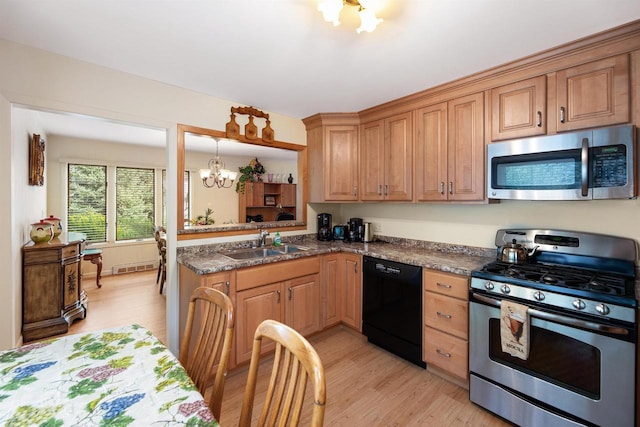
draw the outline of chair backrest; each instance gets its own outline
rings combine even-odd
[[[228,296],[221,292],[212,288],[199,287],[191,294],[184,334],[180,346],[179,360],[201,393],[205,398],[215,418],[219,420],[226,376],[233,336],[234,322],[234,311],[232,303]],[[210,383],[213,376],[213,387],[208,399],[205,393]],[[196,338],[192,346],[192,337]]]
[[[273,359],[273,365],[264,405],[259,419],[258,426],[297,426],[299,422],[304,399],[307,381],[310,380],[313,393],[313,405],[310,426],[323,426],[326,397],[326,388],[324,370],[322,363],[317,353],[308,341],[297,332],[288,326],[274,320],[265,320],[260,324],[255,332],[247,383],[239,423],[239,427],[247,427],[251,425],[252,412],[255,395],[258,370],[260,363],[261,344],[264,337],[276,341],[276,347]]]

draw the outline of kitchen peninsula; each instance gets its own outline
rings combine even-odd
[[[282,247],[273,247],[270,241],[263,247],[251,248],[252,241],[246,241],[244,248],[227,244],[215,244],[178,248],[178,259],[180,274],[180,325],[184,323],[183,315],[190,293],[198,286],[213,287],[226,293],[232,300],[236,309],[236,338],[229,367],[234,367],[248,362],[251,348],[252,332],[263,318],[275,318],[291,325],[306,336],[342,323],[362,333],[363,289],[363,257],[399,262],[422,268],[423,282],[428,286],[436,281],[442,283],[445,299],[451,288],[447,281],[467,287],[470,273],[495,258],[495,250],[481,248],[379,236],[377,240],[371,243],[325,242],[316,240],[316,235],[288,237]],[[466,385],[467,375],[467,358],[466,351],[433,365],[443,369],[459,384]],[[461,342],[466,347],[466,339],[452,337],[455,342],[442,345],[459,347]],[[464,308],[461,316],[466,317],[466,302],[464,298],[457,304]],[[436,349],[445,354],[449,354],[450,346]],[[414,326],[426,330],[423,320]],[[233,259],[234,255],[251,255],[246,258]],[[450,332],[445,326],[443,336]]]

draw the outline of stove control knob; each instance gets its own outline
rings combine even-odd
[[[509,286],[505,284],[504,283],[501,287],[501,289],[502,293],[507,294],[511,293],[509,292],[511,291]]]
[[[586,308],[586,304],[580,299],[575,299],[572,304],[574,308],[578,310],[582,310]]]
[[[484,285],[485,289],[489,290],[493,290],[494,289],[494,285],[493,282],[489,281],[486,281]]]
[[[543,301],[545,298],[545,294],[539,291],[535,291],[533,295],[533,298],[538,301]]]
[[[606,315],[610,313],[610,308],[606,305],[602,303],[596,306],[595,309],[598,313],[602,315]]]

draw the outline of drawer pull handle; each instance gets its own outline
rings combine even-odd
[[[436,349],[436,352],[440,355],[444,357],[450,358],[452,357],[451,353],[445,352],[439,349]]]
[[[437,281],[437,286],[440,287],[446,288],[447,289],[451,289],[452,287],[453,286],[449,284],[445,284],[438,282]]]
[[[449,314],[445,314],[439,311],[437,311],[437,315],[440,317],[442,317],[446,319],[451,319],[452,317],[453,316]]]

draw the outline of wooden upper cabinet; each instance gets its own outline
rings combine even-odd
[[[447,103],[445,102],[416,110],[415,118],[415,177],[414,175],[416,194],[415,201],[447,201],[447,193],[445,189],[447,179],[448,162],[447,155]]]
[[[384,145],[384,120],[379,120],[361,125],[360,132],[360,142],[359,146],[360,156],[360,200],[384,200],[383,185],[385,178],[384,174],[385,170]]]
[[[324,149],[324,165],[325,169],[324,180],[324,190],[325,200],[330,201],[356,201],[358,197],[357,176],[358,178],[358,135],[356,126],[327,126],[325,130]]]
[[[480,201],[484,199],[484,176],[485,162],[484,153],[485,149],[484,138],[484,97],[482,92],[420,109],[416,111],[416,134],[415,161],[416,201]]]
[[[405,112],[385,119],[367,123],[361,126],[360,153],[360,185],[361,191],[360,200],[384,200],[407,201],[412,200],[412,175],[413,135],[412,112]]]
[[[547,134],[546,113],[546,75],[533,78],[491,89],[491,127],[493,141]]]
[[[451,100],[448,104],[448,181],[447,188],[449,200],[464,201],[476,201],[484,199],[485,177],[485,167],[484,118],[484,98],[483,93],[478,93]]]
[[[557,131],[564,131],[630,122],[630,85],[629,60],[628,55],[623,54],[563,70],[557,72]]]

